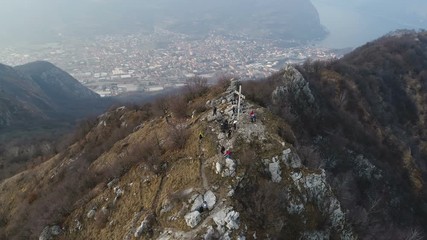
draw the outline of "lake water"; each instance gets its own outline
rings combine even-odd
[[[359,10],[359,11],[341,6],[333,6],[313,1],[313,3],[318,10],[322,25],[326,27],[330,33],[319,45],[322,46],[332,48],[341,48],[361,46],[367,42],[374,40],[392,31],[399,29],[418,29],[423,27],[426,28],[427,23],[423,23],[405,22],[401,19],[377,15]]]

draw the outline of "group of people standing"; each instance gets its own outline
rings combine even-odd
[[[232,135],[232,132],[237,130],[237,123],[238,119],[233,120],[229,121],[228,119],[224,119],[220,121],[220,128],[222,132],[223,133],[227,133],[227,137],[230,139]],[[233,105],[232,110],[232,118],[237,114],[240,109],[239,110],[237,106],[235,106],[238,102],[235,95],[231,100],[231,104]],[[226,158],[230,158],[231,156],[231,151],[230,149],[226,150],[224,146],[221,145],[220,151],[224,156]],[[250,121],[253,123],[257,122],[256,121],[256,115],[254,110],[251,110],[250,115],[249,113]],[[213,116],[216,116],[218,111],[217,106],[213,106]]]

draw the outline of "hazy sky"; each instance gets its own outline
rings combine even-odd
[[[174,5],[174,9],[177,13],[182,9],[190,9],[196,4],[203,6],[201,2],[206,1],[205,5],[220,4],[222,1],[202,0],[0,0],[0,47],[8,46],[4,43],[17,42],[30,39],[42,42],[59,34],[69,34],[62,29],[67,29],[75,34],[86,34],[78,31],[83,27],[91,27],[91,20],[95,16],[102,19],[105,23],[105,29],[96,25],[92,26],[95,33],[105,33],[114,29],[120,29],[124,27],[117,22],[123,23],[137,20],[139,25],[148,24],[153,18],[148,9],[156,9],[160,13],[162,5]],[[378,37],[390,31],[401,28],[427,28],[427,0],[311,0],[318,10],[322,24],[330,31],[330,35],[322,44],[333,47],[343,47],[359,45]],[[239,14],[245,14],[243,5]],[[272,2],[280,0],[267,0]],[[245,0],[250,2],[255,0]],[[228,1],[237,2],[232,0]]]

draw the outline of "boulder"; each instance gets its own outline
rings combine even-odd
[[[96,210],[94,209],[90,209],[92,210],[88,211],[87,216],[87,218],[93,218],[95,216],[96,212]]]
[[[109,189],[113,188],[113,186],[117,184],[119,181],[120,180],[116,178],[114,179],[107,184],[108,188],[111,188]]]
[[[240,213],[233,210],[229,212],[228,212],[225,219],[226,225],[228,229],[238,229],[239,227],[240,222],[239,219],[239,214]]]
[[[200,222],[201,220],[201,216],[199,211],[192,211],[184,216],[184,218],[188,226],[192,228],[196,227]]]
[[[215,194],[211,191],[210,190],[205,193],[203,198],[207,205],[207,208],[210,210],[212,210],[216,202],[216,198]]]
[[[220,162],[216,162],[215,164],[215,168],[216,174],[220,174],[222,170],[222,166]]]
[[[49,240],[53,239],[53,236],[57,236],[61,234],[62,230],[60,227],[61,226],[54,225],[56,226],[46,226],[43,230],[39,237],[39,240]]]
[[[225,165],[226,169],[223,172],[223,177],[227,177],[231,176],[231,177],[235,175],[236,171],[236,164],[234,160],[230,158],[226,158],[225,160],[226,164]]]
[[[204,200],[203,201],[203,196],[201,195],[197,195],[194,199],[191,209],[191,211],[196,211],[200,209],[202,205]]]
[[[282,160],[285,164],[287,167],[295,169],[297,168],[301,168],[302,166],[301,160],[298,155],[291,152],[291,149],[287,149],[283,151]]]
[[[234,211],[231,207],[226,207],[214,214],[213,219],[219,228],[226,226],[230,230],[234,229],[238,229],[239,227],[240,222],[239,217],[240,216],[238,212]]]
[[[215,232],[215,231],[212,226],[209,226],[207,229],[207,231],[205,235],[203,237],[204,240],[208,240],[217,239]]]
[[[151,227],[151,222],[153,218],[153,216],[152,215],[148,215],[142,222],[141,224],[136,230],[134,234],[134,236],[138,238],[139,237],[144,233],[146,233]]]

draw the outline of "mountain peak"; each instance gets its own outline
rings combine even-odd
[[[54,98],[59,101],[68,101],[69,99],[78,98],[82,99],[99,98],[100,96],[89,89],[85,87],[70,75],[64,71],[52,64],[48,62],[44,61],[35,61],[37,62],[26,63],[28,64],[14,67],[19,71],[29,76],[38,84],[43,87],[44,91],[49,97]]]

